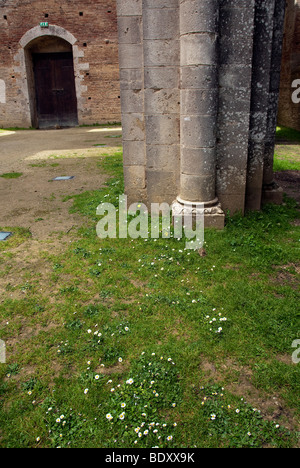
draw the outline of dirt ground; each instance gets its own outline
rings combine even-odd
[[[88,127],[59,130],[37,131],[33,130],[12,132],[0,132],[0,175],[15,172],[23,173],[20,177],[13,179],[0,178],[0,228],[4,228],[17,226],[31,229],[33,239],[42,240],[49,238],[53,232],[67,232],[83,223],[82,217],[69,213],[69,209],[72,204],[72,200],[63,203],[63,198],[69,195],[78,194],[84,191],[99,189],[104,183],[107,177],[100,173],[97,164],[101,155],[114,153],[120,149],[121,141],[121,127],[93,128]],[[65,181],[53,181],[52,179],[60,176],[73,176],[73,179]]]
[[[21,177],[14,179],[8,179],[0,177],[0,229],[17,226],[30,229],[33,239],[40,240],[49,238],[55,232],[66,232],[80,225],[84,222],[81,216],[68,213],[73,200],[62,202],[66,196],[100,188],[106,180],[106,176],[100,173],[97,164],[99,155],[115,153],[122,145],[121,132],[121,127],[97,127],[76,128],[59,130],[34,130],[10,132],[0,132],[0,174],[17,172],[22,173]],[[289,196],[295,198],[300,204],[300,171],[284,171],[276,173],[276,180]],[[74,176],[72,180],[56,182],[51,180],[58,176]]]
[[[285,171],[277,172],[275,175],[275,179],[278,185],[283,188],[284,192],[291,198],[294,198],[299,204],[300,206],[300,171],[296,171],[288,170],[289,171]]]

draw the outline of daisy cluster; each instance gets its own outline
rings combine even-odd
[[[222,312],[216,314],[216,308],[213,308],[213,310],[214,316],[212,317],[208,314],[205,318],[210,327],[209,329],[211,333],[217,334],[221,334],[224,330],[224,323],[226,323],[228,319],[224,316]]]
[[[55,401],[49,398],[44,401],[43,406],[46,410],[45,413],[45,422],[48,432],[48,436],[52,443],[52,446],[56,448],[67,448],[72,446],[83,430],[86,421],[85,417],[81,413],[77,413],[71,408],[65,411],[61,411],[57,406]],[[42,437],[37,437],[36,441],[39,443]]]
[[[276,446],[280,445],[280,438],[289,437],[289,434],[286,428],[280,426],[277,422],[268,420],[263,417],[260,410],[247,403],[242,397],[238,402],[235,398],[233,403],[231,397],[225,393],[224,387],[220,387],[216,385],[205,387],[200,387],[200,393],[202,397],[202,406],[204,414],[206,418],[207,426],[210,436],[222,439],[224,443],[235,448],[250,447],[261,448],[264,444],[268,444]]]
[[[168,356],[158,356],[154,353],[147,357],[143,352],[134,371],[124,383],[115,385],[111,378],[107,383],[110,393],[109,410],[106,414],[106,420],[110,425],[114,443],[118,446],[159,447],[168,447],[172,446],[177,423],[161,420],[160,410],[176,408],[180,392],[174,360]]]
[[[61,341],[59,345],[57,347],[57,354],[60,355],[64,355],[70,353],[72,350],[70,346],[69,340],[65,340],[67,341]]]

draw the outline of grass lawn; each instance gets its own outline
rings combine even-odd
[[[99,239],[96,235],[96,207],[106,200],[118,204],[118,196],[123,193],[122,153],[99,159],[99,171],[106,171],[112,176],[104,189],[74,196],[72,210],[86,217],[86,226],[61,237],[61,250],[55,253],[45,245],[39,252],[38,262],[31,265],[25,251],[23,264],[16,262],[14,253],[23,249],[31,240],[29,231],[20,228],[8,241],[0,243],[0,259],[3,290],[0,306],[0,337],[7,345],[7,363],[0,365],[0,442],[1,448],[68,447],[104,448],[125,447],[298,447],[300,404],[300,365],[292,362],[293,344],[299,338],[299,283],[300,263],[299,240],[299,212],[294,200],[286,199],[283,206],[266,206],[262,212],[228,218],[224,232],[207,230],[205,234],[205,255],[185,250],[185,239]]]
[[[277,143],[275,155],[274,160],[274,171],[293,170],[300,170],[300,132],[296,130],[284,127],[277,127]]]
[[[8,179],[13,179],[21,177],[24,174],[16,172],[11,172],[13,173],[5,173],[0,175],[0,177]]]

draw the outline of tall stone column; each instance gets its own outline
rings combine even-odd
[[[145,166],[146,162],[145,147],[144,97],[143,40],[143,31],[142,4],[143,0],[117,0],[118,27],[119,43],[119,59],[121,98],[123,138],[124,178],[126,196],[127,194],[129,204],[139,201],[143,201],[147,199],[146,188],[146,179]]]
[[[270,79],[270,88],[268,108],[267,135],[265,146],[263,182],[263,188],[262,203],[274,203],[281,204],[283,199],[283,191],[276,183],[274,179],[273,167],[274,161],[275,142],[278,110],[280,83],[280,78],[283,38],[283,30],[285,15],[285,10],[286,4],[285,0],[275,0],[274,22],[273,33]]]
[[[221,0],[220,5],[219,35],[219,102],[217,148],[217,195],[224,210],[229,211],[231,215],[237,212],[244,214],[247,171],[251,92],[252,70],[254,15],[255,0]]]
[[[252,73],[251,105],[250,116],[249,149],[248,154],[246,196],[245,207],[249,210],[261,210],[261,205],[265,146],[267,135],[269,94],[270,88],[270,75],[272,52],[274,18],[275,0],[256,0],[255,8],[254,37],[253,50]]]
[[[181,145],[180,190],[175,209],[177,215],[180,211],[180,206],[184,213],[184,206],[204,207],[205,213],[205,226],[213,226],[222,228],[224,224],[224,214],[221,209],[216,196],[216,143],[218,100],[218,52],[217,48],[218,34],[218,0],[180,0],[180,39],[181,55],[180,62],[181,84]]]

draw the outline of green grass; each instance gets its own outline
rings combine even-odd
[[[274,164],[274,170],[275,172],[291,170],[294,171],[299,171],[300,169],[300,161],[292,161],[290,160],[292,159],[287,156],[281,157],[283,156],[275,155]]]
[[[276,138],[276,147],[274,159],[274,172],[292,170],[300,170],[300,149],[299,145],[300,139],[300,132],[296,130],[284,127],[277,127]]]
[[[103,124],[98,123],[94,123],[94,124],[90,125],[82,124],[84,125],[79,125],[80,128],[97,127],[101,128],[112,127],[117,127],[121,126],[121,123],[119,122],[109,122],[105,123],[101,123]]]
[[[22,173],[17,172],[14,172],[10,173],[5,173],[0,175],[0,177],[8,179],[15,179],[20,177],[24,174]]]
[[[41,244],[35,264],[26,250],[31,241],[28,231],[21,231],[0,246],[1,288],[5,291],[0,302],[0,336],[7,344],[7,363],[0,365],[0,446],[4,448],[65,447],[87,448],[152,447],[296,447],[298,443],[300,407],[300,366],[292,363],[293,341],[299,338],[299,237],[300,229],[294,221],[300,216],[295,201],[286,198],[283,206],[267,205],[263,211],[227,218],[224,231],[207,230],[205,234],[206,257],[185,249],[185,239],[100,239],[96,236],[97,206],[106,200],[118,207],[118,196],[123,193],[122,153],[99,160],[99,170],[111,176],[104,188],[65,198],[74,200],[71,212],[85,217],[83,227],[62,237],[59,252]]]
[[[9,131],[20,131],[35,130],[35,128],[31,127],[9,127],[5,128],[1,128],[0,131],[4,131],[2,132]]]
[[[276,138],[277,142],[283,142],[287,143],[294,142],[300,142],[300,132],[294,129],[286,127],[278,126],[276,130]]]

